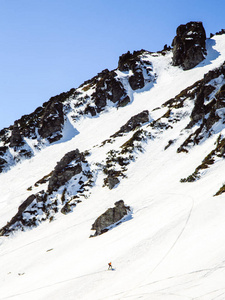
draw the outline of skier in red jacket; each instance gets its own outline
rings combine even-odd
[[[112,271],[112,265],[111,261],[109,264],[108,262],[108,270],[110,270],[111,269]]]

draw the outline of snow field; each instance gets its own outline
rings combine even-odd
[[[46,222],[32,230],[16,234],[8,238],[0,237],[0,299],[36,300],[87,299],[150,299],[175,300],[196,299],[204,300],[225,298],[225,287],[224,283],[225,267],[224,253],[225,249],[224,196],[212,197],[224,182],[224,161],[214,165],[205,172],[201,179],[193,183],[180,183],[180,179],[190,175],[212,148],[218,135],[212,137],[190,150],[189,154],[176,153],[177,147],[185,137],[179,134],[185,126],[187,118],[176,124],[172,130],[167,130],[153,140],[149,140],[136,162],[130,164],[127,174],[128,178],[122,180],[116,189],[110,190],[102,187],[102,178],[100,174],[90,198],[77,205],[73,213],[66,215],[58,214],[55,221],[50,223]],[[117,131],[129,118],[145,109],[149,109],[151,118],[156,119],[163,114],[163,109],[152,112],[154,108],[159,106],[202,77],[209,70],[219,66],[225,59],[225,40],[223,36],[216,36],[214,40],[208,40],[209,53],[205,61],[192,70],[184,71],[170,65],[171,56],[159,57],[151,57],[154,69],[158,75],[157,82],[150,90],[145,89],[134,93],[132,104],[118,110],[112,107],[97,118],[85,118],[76,123],[76,129],[69,122],[65,128],[64,140],[44,149],[34,157],[13,168],[7,173],[0,175],[0,188],[1,192],[0,207],[0,226],[3,226],[17,211],[17,207],[31,194],[26,189],[52,170],[65,153],[76,148],[82,151],[91,149],[92,153],[89,159],[99,162],[112,145],[100,148],[95,147]],[[98,216],[120,199],[133,208],[132,218],[101,236],[90,238],[92,224]],[[170,139],[177,138],[176,142],[165,151],[164,149]],[[107,264],[111,260],[115,271],[107,271]],[[123,141],[122,137],[112,147],[119,147]]]

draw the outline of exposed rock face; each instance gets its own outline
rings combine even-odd
[[[91,172],[88,164],[85,158],[85,153],[80,153],[78,149],[67,153],[57,164],[54,170],[49,174],[45,176],[33,185],[36,187],[49,181],[48,188],[30,196],[19,206],[17,214],[2,228],[0,230],[0,236],[3,235],[7,236],[15,231],[38,226],[43,221],[48,220],[52,221],[56,213],[60,211],[64,214],[71,212],[76,205],[81,202],[80,198],[83,197],[86,199],[88,194],[88,188],[92,187],[93,179],[92,181],[93,176]],[[72,183],[73,189],[68,182],[74,175],[74,179]],[[32,191],[32,186],[27,189]],[[59,188],[63,186],[61,190]]]
[[[122,126],[119,131],[115,133],[112,137],[115,137],[123,133],[127,133],[133,130],[139,126],[144,124],[145,123],[149,122],[149,111],[147,110],[145,110],[140,113],[130,118],[125,125]]]
[[[5,160],[2,158],[0,158],[0,172],[3,172],[1,171],[5,168],[4,167],[6,164],[7,163],[6,160]]]
[[[187,130],[196,126],[195,130],[188,137],[177,150],[178,153],[183,152],[188,152],[191,146],[195,145],[200,143],[202,139],[208,137],[213,134],[215,130],[214,125],[218,122],[224,123],[224,115],[223,111],[225,106],[225,85],[223,81],[220,84],[220,89],[218,89],[218,85],[217,81],[221,81],[225,75],[225,62],[222,66],[209,72],[205,74],[203,79],[197,82],[185,91],[189,91],[183,99],[189,98],[194,99],[194,106],[192,112],[190,116],[190,121],[186,127]],[[182,91],[180,94],[182,95]]]
[[[31,114],[22,116],[14,125],[0,131],[0,146],[7,147],[6,153],[0,153],[1,161],[0,168],[0,172],[8,170],[11,166],[16,164],[26,158],[30,158],[36,152],[33,150],[40,150],[47,145],[61,139],[63,134],[62,130],[66,121],[69,113],[70,113],[69,119],[74,123],[78,120],[85,114],[93,116],[97,116],[101,112],[105,110],[108,104],[115,107],[124,107],[131,101],[132,93],[130,86],[135,90],[144,87],[146,84],[155,81],[156,75],[153,71],[153,67],[150,61],[150,52],[142,50],[140,51],[134,51],[132,55],[130,52],[121,56],[119,63],[119,68],[111,71],[105,69],[90,80],[86,81],[79,87],[51,98]],[[129,72],[120,76],[119,70],[129,70]],[[11,152],[10,147],[13,147],[14,153]],[[30,144],[29,139],[32,140]]]
[[[42,145],[46,144],[46,140],[51,143],[58,140],[62,137],[61,131],[64,124],[64,107],[63,103],[70,97],[74,97],[75,93],[75,89],[71,89],[71,90],[51,98],[41,106],[37,108],[34,112],[28,115],[23,115],[20,119],[16,120],[14,125],[3,129],[0,132],[0,140],[1,146],[0,153],[1,161],[0,172],[9,169],[9,167],[17,163],[25,158],[30,158],[33,154],[33,152],[25,138],[32,139],[32,143],[36,149],[40,149]],[[10,147],[14,149],[15,156],[10,154]]]
[[[80,153],[78,149],[72,151],[67,153],[57,164],[49,180],[48,191],[50,193],[54,192],[52,191],[57,191],[59,187],[63,185],[74,176],[82,171],[82,168],[81,163],[83,159],[83,155]]]
[[[34,201],[36,197],[35,195],[31,195],[19,206],[17,214],[8,222],[6,226],[3,227],[0,231],[0,236],[6,235],[11,232],[10,227],[16,223],[18,223],[22,221],[23,219],[23,213],[30,204]]]
[[[206,36],[204,28],[201,22],[190,22],[185,25],[180,25],[177,29],[177,34],[174,39],[172,43],[173,49],[173,66],[181,66],[185,70],[191,69],[201,62],[204,58],[204,55],[206,52],[205,44]]]
[[[59,140],[62,137],[60,133],[64,123],[63,106],[61,102],[49,102],[45,109],[45,111],[42,117],[41,121],[40,128],[38,131],[41,137],[43,138],[47,138],[51,142]]]
[[[128,96],[121,82],[117,80],[116,79],[116,73],[112,71],[107,70],[107,69],[98,74],[102,77],[100,81],[97,81],[96,86],[96,90],[93,94],[92,97],[96,106],[97,113],[98,112],[100,112],[105,107],[107,103],[107,99],[108,99],[114,103],[122,101],[125,97],[129,97]],[[92,114],[93,116],[93,111]]]
[[[134,129],[138,126],[139,126],[147,122],[149,122],[149,111],[147,110],[145,110],[140,113],[130,118],[126,124],[121,127],[120,131],[123,132],[129,132]]]
[[[9,146],[12,147],[18,147],[24,144],[23,139],[20,133],[18,125],[15,123],[13,127],[12,133],[11,135],[10,142]]]
[[[199,88],[197,92],[195,103],[193,110],[191,114],[191,122],[189,126],[190,127],[191,126],[198,121],[204,118],[206,114],[210,113],[209,119],[210,119],[214,118],[216,122],[217,120],[218,119],[213,117],[212,114],[216,109],[224,107],[224,102],[225,96],[224,91],[225,89],[224,84],[216,94],[213,100],[206,105],[204,104],[204,100],[208,98],[208,97],[215,89],[216,88],[211,85],[209,85],[209,82],[214,79],[219,77],[220,75],[225,76],[225,62],[221,67],[209,72],[205,74],[203,79],[200,84]]]
[[[95,234],[93,235],[95,236],[99,235],[108,231],[110,226],[115,224],[115,225],[125,216],[130,212],[130,207],[124,205],[124,201],[122,200],[118,200],[120,201],[115,202],[115,207],[111,208],[110,208],[104,213],[96,219],[96,220],[92,226],[92,230],[96,230]]]
[[[145,83],[144,80],[143,71],[141,67],[140,58],[139,60],[138,56],[142,51],[134,51],[134,53],[132,55],[129,50],[128,52],[124,54],[119,57],[118,68],[121,71],[127,71],[132,70],[133,74],[134,75],[130,76],[129,81],[130,85],[133,90],[139,89],[144,87]]]

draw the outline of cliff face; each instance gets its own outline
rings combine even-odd
[[[184,25],[180,25],[177,29],[177,34],[174,39],[172,43],[173,49],[173,66],[181,66],[184,70],[188,70],[194,67],[198,64],[205,58],[206,52],[205,44],[206,38],[205,30],[201,22],[190,22]]]

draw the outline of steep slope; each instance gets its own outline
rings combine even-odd
[[[21,121],[16,122],[13,128],[2,131],[2,172],[0,176],[1,193],[0,210],[1,243],[0,299],[75,299],[194,299],[224,299],[225,291],[223,280],[224,272],[224,197],[221,188],[224,182],[223,174],[224,164],[224,127],[225,35],[217,35],[206,41],[207,57],[193,69],[187,70],[172,65],[172,50],[166,50],[161,53],[142,51],[121,56],[117,71],[105,71],[86,83],[44,106],[60,107],[63,112],[63,122],[58,109],[50,110],[48,117],[46,111],[41,112],[32,134],[37,135],[27,136],[21,132]],[[95,220],[116,202],[122,199],[132,212],[118,224],[106,233],[90,238]],[[33,150],[31,158],[21,161],[20,152],[28,146]],[[42,130],[45,119],[48,125],[58,117],[62,122],[56,121],[56,130]],[[116,272],[106,271],[109,260],[113,263]],[[33,115],[27,118],[32,121]]]

